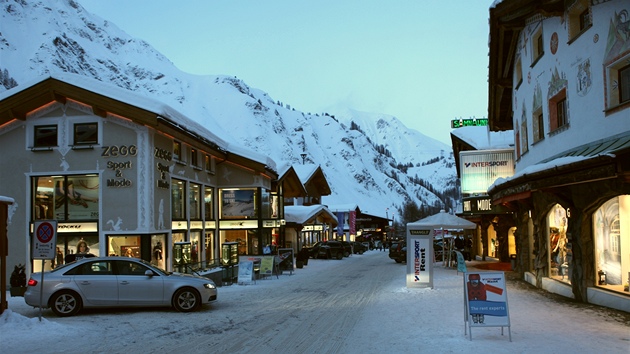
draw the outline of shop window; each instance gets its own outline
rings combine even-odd
[[[71,176],[40,176],[32,178],[33,203],[32,220],[53,219],[64,221],[98,220],[99,214],[99,176],[77,175]]]
[[[155,266],[161,269],[166,269],[165,265],[166,253],[165,244],[166,246],[166,235],[161,234],[157,235],[151,235],[151,259],[150,263]]]
[[[123,236],[108,236],[108,254],[111,256],[123,256],[135,258],[141,258],[141,237],[137,235],[127,235]]]
[[[171,200],[172,220],[186,220],[185,199],[186,199],[185,192],[185,182],[181,180],[173,179],[171,185]]]
[[[98,123],[81,123],[74,125],[74,145],[94,145],[98,143]]]
[[[542,25],[534,33],[532,43],[532,56],[533,60],[531,66],[533,67],[542,57],[544,53],[544,47],[543,36]]]
[[[607,82],[606,84],[608,97],[607,98],[607,109],[612,109],[630,104],[630,55],[627,56],[616,62],[606,67],[607,74],[606,77]]]
[[[191,183],[189,189],[189,200],[190,220],[201,220],[201,187],[199,184],[195,184]]]
[[[213,188],[211,187],[206,186],[205,188],[204,186],[204,218],[206,221],[215,219],[214,218],[213,199]]]
[[[182,159],[182,146],[181,142],[177,141],[173,141],[173,159],[176,161],[181,161]]]
[[[220,192],[220,211],[222,219],[255,218],[256,216],[255,199],[256,191],[255,189],[222,189]]]
[[[63,233],[57,235],[56,250],[56,257],[49,262],[47,261],[44,266],[46,271],[53,269],[67,263],[88,257],[100,256],[99,247],[99,237],[91,232],[84,232],[82,236],[70,235]],[[41,271],[41,262],[33,262],[33,271],[37,272]]]
[[[57,125],[44,125],[40,126],[34,126],[34,135],[33,146],[36,148],[50,147],[54,147],[58,146],[58,129]]]
[[[588,5],[588,0],[579,0],[574,2],[574,4],[569,7],[568,12],[568,22],[569,36],[570,42],[574,41],[578,37],[592,26],[592,22],[591,13],[590,9]]]
[[[562,89],[556,96],[552,97],[549,101],[549,109],[550,129],[550,133],[558,130],[561,128],[568,126],[568,107],[566,95],[566,89]]]
[[[595,269],[594,271],[595,285],[616,291],[627,291],[627,285],[630,281],[630,262],[623,255],[627,255],[630,248],[630,236],[627,232],[622,232],[622,226],[628,223],[628,216],[622,210],[629,210],[630,204],[630,195],[622,195],[609,200],[599,207],[593,215],[593,235],[595,239]]]
[[[549,264],[549,277],[563,282],[570,283],[573,268],[572,257],[572,241],[567,232],[568,226],[568,222],[567,211],[561,206],[557,204],[551,210],[547,216],[548,232]]]

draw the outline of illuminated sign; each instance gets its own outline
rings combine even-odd
[[[488,119],[486,118],[470,118],[468,119],[455,119],[451,121],[451,128],[458,128],[470,126],[488,126]]]
[[[499,178],[507,178],[514,175],[514,161],[512,148],[502,150],[486,150],[464,151],[460,152],[461,189],[463,194],[486,194],[488,188]]]

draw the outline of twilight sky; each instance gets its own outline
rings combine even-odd
[[[241,0],[222,1],[214,0],[77,0],[86,10],[115,24],[131,36],[144,40],[166,56],[182,71],[202,75],[234,75],[249,85],[267,92],[272,98],[303,112],[333,114],[344,108],[393,115],[409,127],[450,145],[451,118],[487,117],[488,17],[492,0],[479,1],[459,0],[343,0],[271,0],[267,1]]]

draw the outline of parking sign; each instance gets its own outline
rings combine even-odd
[[[34,227],[32,255],[32,259],[54,259],[56,255],[56,247],[57,221],[53,220],[45,220],[43,221],[38,221],[34,223]]]

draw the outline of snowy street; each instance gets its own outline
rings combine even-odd
[[[506,275],[512,342],[510,342],[507,327],[502,336],[500,327],[472,328],[472,342],[464,333],[464,305],[462,274],[436,263],[434,269],[434,289],[408,289],[405,285],[405,265],[396,263],[388,258],[388,253],[375,250],[340,260],[310,260],[307,266],[292,273],[257,281],[251,285],[232,285],[219,288],[219,300],[199,311],[186,314],[169,309],[87,310],[75,317],[58,318],[49,310],[43,311],[43,320],[39,321],[39,310],[27,307],[21,297],[9,297],[9,308],[0,318],[0,353],[115,353],[132,352],[155,353],[179,352],[184,353],[356,353],[516,352],[557,353],[570,352],[593,353],[628,353],[630,349],[630,314],[585,304],[577,304],[542,291]]]

